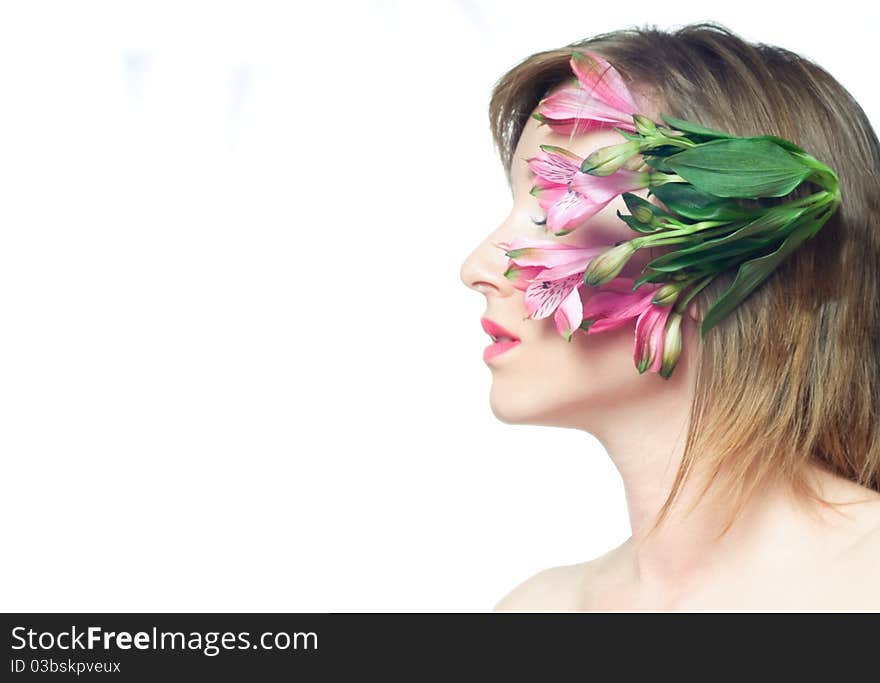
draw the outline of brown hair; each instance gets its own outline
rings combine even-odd
[[[648,97],[663,113],[743,136],[773,134],[791,140],[838,173],[843,204],[819,232],[785,260],[745,301],[705,336],[696,361],[695,386],[684,456],[671,491],[658,515],[654,528],[666,517],[686,477],[696,463],[712,472],[698,502],[721,471],[728,475],[725,493],[732,506],[723,535],[756,489],[771,480],[784,479],[800,497],[831,506],[808,485],[804,470],[809,463],[880,492],[880,197],[880,143],[860,105],[827,71],[809,60],[781,47],[746,41],[717,22],[699,22],[667,32],[650,25],[614,31],[528,57],[504,75],[493,88],[489,110],[492,132],[508,178],[517,141],[531,112],[546,93],[572,76],[569,61],[573,48],[582,47],[599,53],[618,70],[636,97]],[[735,268],[718,276],[694,298],[701,313],[733,282]],[[812,189],[804,186],[789,197],[802,196]]]

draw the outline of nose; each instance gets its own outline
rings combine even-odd
[[[468,287],[484,294],[507,295],[515,291],[510,281],[504,275],[508,265],[508,260],[502,247],[497,246],[490,236],[480,243],[467,257],[462,264],[460,270],[460,276],[463,283]]]

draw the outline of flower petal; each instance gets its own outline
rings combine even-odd
[[[630,192],[648,187],[650,183],[650,174],[646,172],[639,172],[622,168],[607,176],[598,176],[580,172],[574,175],[571,180],[571,190],[589,198],[592,202],[606,204],[616,197],[624,192]]]
[[[631,113],[620,110],[591,95],[590,91],[579,87],[567,87],[556,91],[539,102],[539,113],[544,117],[543,121],[549,125],[556,123],[560,125],[570,122],[584,122],[578,125],[578,132],[584,132],[590,128],[603,127],[620,127],[635,132],[635,127]]]
[[[545,208],[547,215],[546,224],[548,229],[557,235],[564,235],[585,223],[603,208],[607,203],[595,202],[592,198],[573,191],[568,191],[553,204]]]
[[[543,125],[549,126],[554,133],[570,137],[583,134],[598,129],[606,128],[612,125],[625,129],[631,132],[635,132],[636,128],[632,123],[621,122],[616,124],[598,120],[573,118],[557,119],[553,119],[536,113],[534,117],[541,121]]]
[[[585,270],[590,260],[607,249],[607,246],[585,247],[548,240],[542,240],[519,237],[511,241],[499,243],[500,247],[505,248],[505,252],[514,263],[519,266],[539,266],[547,268],[577,264],[584,265],[580,270]],[[558,279],[561,275],[552,277]]]
[[[619,72],[607,61],[597,53],[589,50],[575,50],[570,61],[570,66],[577,77],[581,87],[605,104],[630,116],[636,112],[636,105],[631,94]]]
[[[562,302],[556,310],[554,316],[557,331],[569,342],[573,332],[578,329],[583,319],[583,304],[580,294],[579,287],[576,286]]]
[[[513,262],[504,273],[505,277],[509,279],[514,288],[522,291],[526,290],[531,280],[546,269],[539,266],[518,266]]]
[[[545,181],[542,183],[539,177],[536,181],[536,185],[532,187],[530,194],[536,197],[541,208],[547,211],[558,202],[564,198],[569,191],[567,185],[561,185]]]
[[[582,278],[577,275],[560,280],[549,280],[539,279],[530,283],[525,293],[525,305],[530,317],[537,319],[545,318],[552,314],[567,296],[582,283]]]
[[[546,279],[561,279],[572,275],[577,274],[583,279],[584,274],[591,262],[605,251],[608,247],[600,246],[593,248],[585,248],[580,250],[582,253],[567,263],[561,263],[548,267],[541,276]]]
[[[635,279],[625,276],[619,276],[595,288],[600,292],[605,292],[610,291],[622,293],[634,293],[632,288],[635,283]],[[636,292],[640,291],[641,287]],[[643,284],[642,287],[647,286]]]
[[[549,152],[542,150],[539,154],[526,160],[528,167],[537,176],[545,181],[566,186],[574,174],[579,172],[582,159],[562,154]]]
[[[633,357],[634,362],[640,373],[646,370],[653,372],[659,372],[662,362],[663,345],[666,321],[672,309],[672,306],[659,306],[652,304],[640,314],[636,323],[634,351]]]
[[[653,295],[653,288],[646,292],[639,291],[628,293],[624,293],[612,291],[601,291],[589,297],[584,307],[583,316],[584,320],[595,320],[588,329],[588,333],[595,333],[615,329],[625,324],[633,318],[640,315],[650,306]]]

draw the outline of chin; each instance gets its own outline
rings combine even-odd
[[[500,421],[507,424],[516,424],[540,426],[566,426],[567,421],[563,419],[565,411],[559,406],[550,402],[541,400],[542,397],[535,395],[534,390],[517,390],[501,389],[495,382],[490,393],[490,407],[495,417]]]
[[[494,379],[490,392],[489,401],[492,412],[499,421],[509,424],[529,424],[533,409],[533,401],[525,399],[522,394],[523,393],[500,388],[498,381]]]

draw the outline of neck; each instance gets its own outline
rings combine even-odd
[[[631,581],[639,585],[653,585],[674,594],[693,585],[703,577],[740,570],[755,558],[773,555],[770,550],[781,541],[783,547],[792,547],[791,533],[801,539],[810,530],[787,489],[780,484],[767,485],[755,491],[726,533],[718,539],[728,520],[730,501],[722,499],[724,473],[719,476],[695,508],[690,510],[708,479],[708,473],[697,464],[684,481],[673,505],[663,523],[649,534],[660,510],[670,493],[681,463],[687,434],[694,376],[683,358],[672,378],[644,377],[647,382],[657,381],[656,387],[647,385],[635,400],[627,401],[626,411],[615,407],[602,414],[590,413],[590,424],[582,427],[597,436],[622,476],[632,535],[622,547],[629,567]]]

